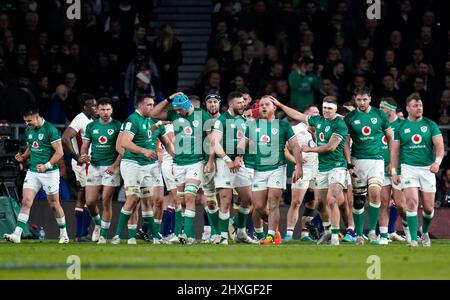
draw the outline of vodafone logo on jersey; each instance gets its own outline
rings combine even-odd
[[[150,130],[148,130],[148,138],[150,139],[152,136],[152,131]]]
[[[98,142],[101,144],[106,144],[108,140],[105,136],[101,136],[98,138]]]
[[[32,144],[32,146],[35,150],[36,149],[40,146],[39,145],[35,140]]]
[[[387,143],[387,139],[386,136],[383,136],[382,139],[382,143],[385,145],[389,144]]]
[[[364,126],[362,129],[362,134],[366,136],[370,135],[371,133],[371,128],[368,126]]]
[[[325,138],[324,139],[324,134],[322,131],[319,135],[319,140],[323,142]]]
[[[260,142],[266,143],[270,142],[270,137],[267,135],[262,135],[260,138]]]
[[[190,127],[185,127],[184,129],[184,133],[187,135],[191,136],[193,132],[192,128]]]
[[[238,139],[242,139],[244,135],[242,131],[238,130],[237,133],[237,137]]]
[[[420,144],[422,142],[422,138],[419,134],[415,134],[411,137],[411,141],[415,144]]]

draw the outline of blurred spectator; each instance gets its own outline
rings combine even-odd
[[[67,120],[67,115],[66,111],[67,103],[66,101],[68,97],[68,88],[64,85],[59,85],[56,89],[49,104],[48,109],[46,116],[48,121],[53,124],[66,124]]]
[[[252,39],[251,38],[248,32],[244,29],[240,29],[237,33],[238,39],[238,43],[232,48],[233,58],[235,61],[239,61],[243,57],[243,53],[247,46],[252,45],[254,48],[254,56],[258,58],[263,59],[264,55],[264,45],[261,41]]]
[[[29,77],[25,74],[20,74],[16,83],[8,87],[4,90],[0,96],[0,119],[5,119],[12,123],[23,123],[22,111],[25,107],[29,107],[30,105],[35,103],[35,98],[31,92],[29,88]]]
[[[436,206],[441,206],[450,207],[450,168],[447,167],[447,168],[443,170],[442,174],[443,175],[438,178],[437,185],[436,202]]]
[[[163,93],[167,97],[177,91],[178,77],[178,68],[182,63],[182,49],[181,43],[174,35],[173,28],[167,24],[161,27],[158,38],[153,41],[152,49],[151,52],[160,73],[161,87]]]
[[[294,108],[302,112],[304,108],[309,105],[314,104],[314,90],[319,91],[321,88],[321,81],[320,77],[313,73],[314,66],[313,61],[309,58],[302,58],[298,63],[298,68],[293,70],[289,76],[289,85],[291,93],[291,102]]]

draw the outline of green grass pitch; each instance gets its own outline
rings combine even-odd
[[[71,243],[59,246],[55,241],[24,241],[20,244],[11,244],[0,241],[0,279],[66,279],[67,257],[71,255],[79,255],[81,264],[81,279],[216,279],[367,279],[367,269],[372,265],[366,261],[370,255],[377,255],[380,259],[381,267],[380,271],[381,279],[450,279],[450,240],[432,240],[432,248],[409,248],[403,243],[392,243],[388,246],[379,246],[367,245],[361,246],[342,244],[336,248],[328,245],[319,246],[296,241],[274,246],[267,246],[232,244],[227,246],[197,244],[189,246],[183,245],[153,245],[140,241],[139,245],[104,245]]]

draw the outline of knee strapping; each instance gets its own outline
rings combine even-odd
[[[354,187],[353,190],[353,208],[357,210],[364,208],[367,196],[367,188],[365,187],[360,187],[358,188]]]
[[[184,194],[185,196],[184,190],[183,192],[177,191],[177,197],[181,198],[179,199],[184,199]]]
[[[185,186],[184,193],[188,193],[190,194],[197,195],[198,189],[199,191],[199,186],[196,185],[192,183],[186,183]]]
[[[140,197],[141,193],[140,195],[140,188],[136,186],[130,186],[125,188],[125,195],[128,196],[135,195]]]
[[[372,187],[376,186],[380,188],[381,188],[384,182],[384,180],[376,177],[374,177],[369,179],[368,180],[368,184],[369,188]]]
[[[152,196],[153,194],[153,189],[148,187],[143,187],[145,188],[141,188],[140,191],[141,198],[147,198]]]

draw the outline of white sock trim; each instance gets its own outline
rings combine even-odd
[[[129,229],[137,229],[137,224],[128,224],[127,227]]]
[[[142,211],[142,217],[154,217],[154,212],[152,211]]]
[[[370,201],[369,206],[370,206],[374,208],[380,208],[381,206],[381,202],[379,203],[371,203]]]
[[[254,229],[256,233],[262,233],[263,231],[263,227],[257,228],[259,227],[255,227]]]
[[[352,211],[354,214],[358,214],[359,215],[364,213],[364,208],[358,209],[353,208]]]
[[[62,218],[56,218],[56,220],[59,226],[60,225],[64,225],[66,224],[65,220],[65,216],[60,217]]]
[[[130,211],[123,210],[125,209],[123,207],[121,210],[121,214],[122,213],[126,215],[131,215],[132,212]]]
[[[230,214],[229,212],[225,213],[223,213],[219,211],[219,219],[224,220],[225,220],[230,218]]]
[[[238,208],[238,212],[243,213],[241,214],[246,214],[248,215],[250,211],[250,208],[244,208],[240,206]]]
[[[424,210],[422,214],[424,218],[432,219],[434,216],[434,209],[431,214],[426,214]]]
[[[184,213],[185,217],[187,217],[194,218],[196,214],[196,212],[191,210],[186,209]]]
[[[411,211],[407,211],[406,214],[407,217],[413,217],[417,216],[417,212],[416,211],[412,212]]]
[[[107,222],[102,220],[101,223],[101,228],[105,229],[109,229],[111,224],[111,222]]]
[[[380,233],[388,233],[388,227],[382,226],[379,227]]]
[[[27,223],[29,218],[29,215],[23,213],[19,213],[17,219],[19,221],[23,223]]]

